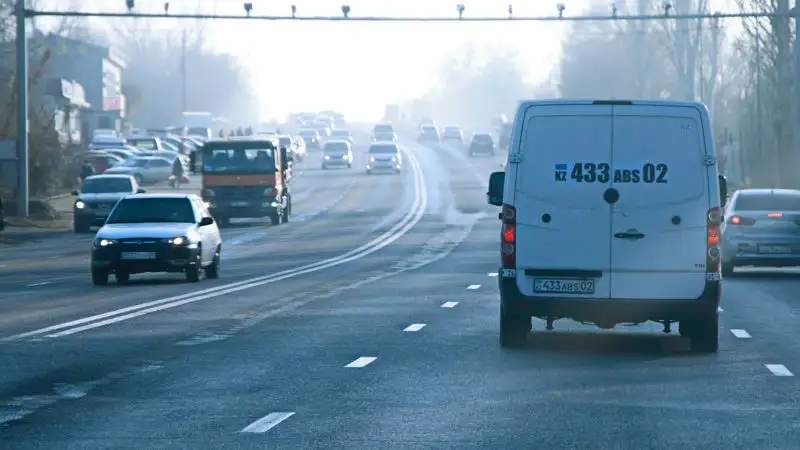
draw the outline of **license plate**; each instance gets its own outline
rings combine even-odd
[[[232,206],[237,207],[244,207],[249,205],[249,203],[245,201],[240,201],[236,202],[231,202]]]
[[[593,294],[595,291],[595,280],[591,279],[537,279],[534,279],[534,292],[539,293],[577,294]]]
[[[758,247],[759,253],[772,254],[781,254],[792,253],[791,247],[787,246],[762,245]]]
[[[134,260],[145,260],[156,259],[156,252],[121,252],[121,259]]]

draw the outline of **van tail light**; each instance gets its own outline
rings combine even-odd
[[[706,272],[711,273],[720,272],[721,267],[720,232],[720,227],[722,220],[722,212],[719,207],[708,209],[707,218],[707,245]]]
[[[729,223],[729,224],[734,225],[754,225],[756,221],[755,220],[755,219],[735,215],[730,218]]]
[[[501,237],[501,264],[504,269],[516,269],[516,211],[514,207],[503,203],[501,211],[502,228]]]

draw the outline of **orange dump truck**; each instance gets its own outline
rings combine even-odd
[[[291,214],[291,197],[288,184],[291,178],[291,158],[285,149],[281,149],[277,138],[259,136],[255,138],[250,137],[210,140],[202,146],[202,198],[207,203],[212,214],[219,223],[224,226],[228,225],[233,218],[258,218],[269,217],[273,226],[289,221]]]

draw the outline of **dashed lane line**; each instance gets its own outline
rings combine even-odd
[[[417,332],[419,331],[427,325],[425,324],[417,323],[409,325],[402,331],[409,332]]]
[[[296,412],[273,412],[255,421],[240,431],[242,433],[264,433],[294,415]]]
[[[781,377],[791,377],[795,375],[792,372],[782,364],[765,364],[765,366],[773,375]]]
[[[472,290],[476,290],[480,288],[482,286],[479,284],[472,284],[474,285],[470,285],[465,289]]]
[[[360,357],[345,366],[345,368],[362,368],[367,366],[373,362],[378,358],[376,357]]]
[[[497,277],[498,275],[498,273],[496,272],[491,272],[487,273],[487,276],[490,277]]]
[[[731,333],[737,338],[742,339],[747,339],[751,338],[751,336],[746,330],[742,329],[730,329]]]
[[[442,308],[453,308],[460,302],[454,302],[450,301],[452,302],[446,302],[441,305]]]
[[[48,281],[42,281],[44,282],[40,282],[29,284],[28,283],[27,287],[35,287],[47,285],[52,284],[52,282]]]

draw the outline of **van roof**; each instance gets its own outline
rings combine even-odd
[[[591,105],[597,103],[611,105],[617,104],[622,105],[627,105],[679,107],[691,107],[705,109],[706,107],[703,103],[688,101],[647,100],[617,99],[548,99],[542,100],[534,99],[520,100],[519,106],[524,107],[538,105]]]

